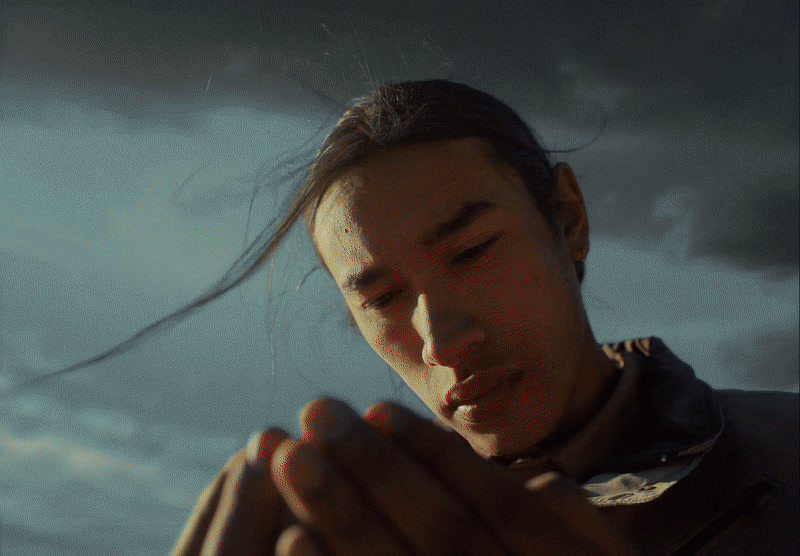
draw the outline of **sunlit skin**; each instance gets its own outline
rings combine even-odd
[[[520,455],[533,445],[569,437],[596,412],[613,387],[620,372],[596,343],[584,310],[574,261],[584,259],[589,247],[588,220],[580,191],[570,168],[562,163],[553,169],[560,201],[561,237],[554,236],[517,173],[489,158],[480,139],[470,138],[398,147],[369,157],[332,185],[319,207],[312,232],[320,257],[336,282],[365,340],[403,379],[439,419],[464,437],[483,457]],[[498,418],[477,426],[464,422],[444,400],[453,385],[485,372],[522,373]],[[486,201],[494,205],[440,244],[424,243],[433,228],[452,217],[464,203]],[[366,287],[352,290],[342,284],[374,264],[387,271]]]

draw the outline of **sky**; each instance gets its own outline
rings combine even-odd
[[[657,335],[714,388],[798,391],[798,8],[797,2],[713,1],[690,3],[560,1],[529,2],[394,2],[356,8],[348,2],[239,3],[197,2],[189,13],[179,2],[132,2],[96,5],[62,2],[8,2],[0,10],[0,466],[0,554],[162,554],[169,551],[202,489],[256,430],[277,425],[296,435],[298,409],[318,396],[337,396],[362,411],[381,399],[396,400],[429,417],[430,413],[346,322],[344,304],[326,272],[311,272],[317,263],[306,231],[298,226],[278,253],[270,298],[265,270],[169,330],[104,363],[14,392],[11,387],[98,354],[201,295],[221,277],[249,243],[282,212],[301,177],[281,178],[294,155],[305,165],[350,98],[367,93],[374,84],[403,79],[450,78],[493,93],[519,112],[548,149],[581,149],[551,156],[573,166],[588,210],[591,240],[583,295],[592,328],[601,343]]]

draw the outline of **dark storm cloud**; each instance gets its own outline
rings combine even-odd
[[[800,359],[798,353],[798,329],[796,325],[785,330],[766,330],[743,336],[720,349],[723,364],[728,367],[730,373],[738,379],[742,388],[751,389],[787,390],[796,389],[800,378]]]
[[[205,1],[192,3],[191,10],[182,2],[130,2],[126,8],[93,4],[90,10],[73,3],[58,8],[45,2],[9,9],[5,18],[8,54],[15,64],[65,71],[84,77],[107,77],[145,88],[205,92],[208,76],[213,77],[209,91],[224,86],[267,88],[302,82],[342,102],[368,89],[371,80],[447,75],[489,88],[522,110],[531,107],[553,111],[581,108],[568,92],[574,76],[559,69],[563,61],[574,64],[579,75],[594,73],[611,82],[636,90],[627,103],[640,114],[671,124],[681,112],[686,120],[734,126],[763,124],[793,135],[796,121],[797,3],[789,2],[725,1],[681,4],[620,1],[592,3],[504,1],[495,3],[461,2],[457,11],[447,2],[383,2],[373,4],[307,1],[286,3],[240,2],[233,4]],[[722,109],[730,116],[722,121],[715,119]]]
[[[655,242],[681,225],[682,214],[657,219],[652,213],[672,195],[670,188],[693,190],[685,199],[684,216],[694,215],[684,239],[688,256],[710,256],[744,269],[773,268],[778,275],[795,273],[798,265],[797,168],[798,133],[798,3],[727,0],[697,3],[518,1],[460,3],[455,10],[449,2],[304,2],[193,2],[191,9],[176,1],[127,2],[126,7],[45,3],[14,5],[3,15],[5,72],[14,95],[52,95],[110,107],[127,115],[120,125],[191,130],[204,124],[194,111],[233,102],[250,103],[265,109],[297,110],[321,121],[338,113],[346,100],[388,80],[446,77],[488,90],[521,111],[536,128],[543,119],[555,120],[579,134],[547,146],[568,149],[591,137],[607,115],[611,120],[595,146],[608,151],[582,183],[593,214],[608,214],[593,221],[593,230],[612,235],[634,235]],[[576,168],[592,155],[591,147],[575,155]],[[36,119],[36,114],[8,114],[3,118]],[[610,143],[618,136],[625,144]]]
[[[709,216],[698,221],[697,233],[693,237],[692,253],[701,256],[714,256],[738,261],[749,270],[764,270],[766,278],[786,278],[797,271],[800,242],[798,216],[798,192],[797,188],[786,190],[785,185],[791,184],[793,176],[785,172],[755,176],[745,184],[731,184],[745,187],[732,187],[731,192],[719,191],[717,195],[706,196],[697,208],[698,212]]]
[[[609,130],[596,146],[574,155],[574,165],[590,214],[593,231],[611,235],[631,237],[656,243],[685,226],[681,241],[688,257],[711,257],[747,271],[760,270],[767,272],[769,278],[784,278],[797,272],[798,258],[798,231],[797,146],[772,140],[744,135],[720,135],[707,130],[691,133],[681,129],[662,135],[652,131],[646,135],[619,136],[615,130]]]

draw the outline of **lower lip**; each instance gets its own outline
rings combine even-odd
[[[465,425],[481,425],[491,423],[504,417],[510,405],[509,400],[518,385],[521,374],[509,377],[477,400],[458,406],[454,413],[454,419],[459,421]]]

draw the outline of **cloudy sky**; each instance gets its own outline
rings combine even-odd
[[[298,286],[316,262],[305,231],[299,227],[278,253],[269,300],[266,270],[179,324],[114,359],[19,391],[14,386],[98,354],[200,295],[217,281],[261,230],[280,215],[299,178],[283,178],[289,156],[306,163],[349,99],[385,81],[441,77],[463,82],[495,94],[522,114],[549,149],[571,149],[595,140],[575,153],[552,155],[573,165],[589,212],[592,239],[583,294],[595,335],[602,342],[657,335],[714,387],[798,391],[798,3],[793,1],[611,2],[556,1],[440,2],[380,2],[356,9],[348,2],[195,2],[189,14],[180,2],[150,0],[89,7],[73,2],[9,2],[0,9],[0,492],[0,551],[4,554],[163,554],[169,550],[201,490],[253,431],[276,424],[297,433],[297,411],[307,401],[326,394],[345,399],[362,411],[379,399],[395,399],[430,415],[345,321],[343,303],[328,275],[316,271]]]

